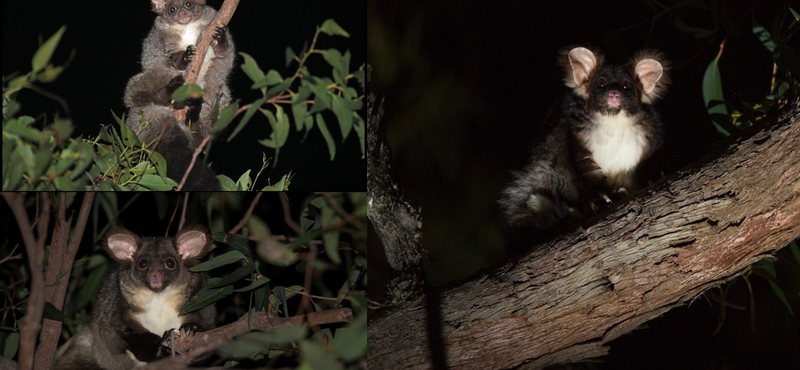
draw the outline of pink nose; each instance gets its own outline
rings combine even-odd
[[[620,92],[616,91],[611,91],[608,93],[609,97],[614,98],[620,98]]]

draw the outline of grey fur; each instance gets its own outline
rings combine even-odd
[[[168,176],[178,182],[187,168],[193,152],[205,137],[209,135],[213,124],[213,105],[218,101],[220,109],[230,103],[231,95],[227,82],[236,55],[230,32],[224,32],[224,38],[215,41],[208,51],[196,83],[202,87],[206,93],[199,107],[199,114],[189,115],[186,122],[180,123],[175,120],[171,110],[171,92],[183,83],[182,77],[187,64],[183,58],[188,45],[196,45],[202,30],[216,18],[217,10],[205,5],[205,0],[151,0],[154,10],[158,15],[150,32],[144,41],[141,63],[143,71],[130,79],[126,87],[124,101],[129,109],[125,124],[138,135],[140,141],[149,143],[156,139],[164,126],[169,126],[156,150],[163,154],[168,163]],[[200,162],[195,165],[184,190],[215,190],[220,186],[213,173]],[[189,18],[180,18],[180,14]],[[192,44],[186,44],[189,39]]]

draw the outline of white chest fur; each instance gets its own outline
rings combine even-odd
[[[182,323],[178,315],[179,310],[181,306],[181,295],[179,290],[173,287],[168,287],[162,291],[157,293],[146,289],[140,289],[133,295],[129,297],[130,303],[142,310],[132,316],[146,329],[155,334],[162,335],[166,330],[180,328]]]
[[[193,22],[188,24],[175,26],[180,31],[181,37],[179,47],[181,50],[185,50],[187,46],[192,45],[196,46],[199,40],[201,33],[205,26],[205,25],[200,22]],[[212,47],[208,47],[207,51],[196,82],[199,86],[204,87],[205,81],[205,75],[213,60],[216,56]]]
[[[641,126],[635,124],[634,120],[623,112],[613,116],[598,114],[594,116],[594,124],[587,145],[592,154],[592,158],[602,170],[608,179],[610,184],[615,187],[634,187],[635,180],[633,174],[636,167],[641,160],[646,144],[646,139]]]

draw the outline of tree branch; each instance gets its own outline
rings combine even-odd
[[[198,77],[201,67],[206,55],[207,50],[211,45],[216,28],[227,25],[231,19],[233,14],[238,6],[239,0],[225,0],[217,14],[216,18],[202,31],[200,40],[195,51],[195,56],[186,69],[184,76],[185,84],[195,83]],[[174,117],[180,122],[184,122],[186,113],[189,108],[188,106],[174,111]]]
[[[527,255],[469,279],[440,289],[428,289],[390,310],[372,316],[368,327],[370,367],[426,369],[444,367],[464,369],[535,368],[604,355],[609,351],[606,343],[677,306],[689,303],[709,288],[725,282],[748,270],[753,263],[765,258],[800,235],[800,122],[800,109],[795,101],[777,122],[751,128],[726,147],[615,206],[597,222],[530,251]],[[418,247],[410,243],[384,244],[387,255]],[[373,223],[382,219],[370,216]]]
[[[50,244],[51,246],[46,274],[45,300],[52,303],[58,310],[63,310],[63,305],[70,278],[74,260],[83,237],[95,196],[95,192],[86,192],[84,196],[71,240],[70,236],[72,217],[66,217],[67,203],[67,198],[75,195],[68,193],[57,193],[57,198],[61,198]],[[35,364],[41,368],[50,368],[53,361],[62,328],[62,322],[45,318],[40,336],[40,341],[36,353]]]
[[[213,343],[221,338],[231,338],[248,332],[254,330],[258,330],[266,332],[272,332],[275,328],[296,325],[305,325],[309,326],[334,323],[349,322],[353,320],[352,312],[350,308],[337,308],[318,312],[312,312],[308,314],[289,317],[281,317],[271,316],[264,312],[257,312],[252,315],[249,322],[245,319],[206,331],[197,333],[196,335],[180,339],[173,343],[173,350],[182,353],[187,351],[193,348]]]

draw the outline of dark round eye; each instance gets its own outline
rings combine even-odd
[[[631,85],[630,81],[626,80],[623,80],[622,84],[621,84],[623,89],[627,90],[631,88]]]
[[[165,259],[164,265],[167,269],[172,270],[176,267],[177,263],[176,262],[172,257],[167,257],[169,258]]]
[[[602,88],[606,86],[607,85],[607,81],[604,77],[600,77],[597,81],[597,86]]]
[[[170,6],[168,12],[170,13],[168,14],[173,14],[178,9],[174,6]]]
[[[148,266],[148,262],[149,262],[147,258],[140,258],[137,263],[137,267],[139,270],[143,270],[147,268]]]
[[[190,1],[186,1],[184,6],[188,9],[190,9],[193,5],[194,4]]]

